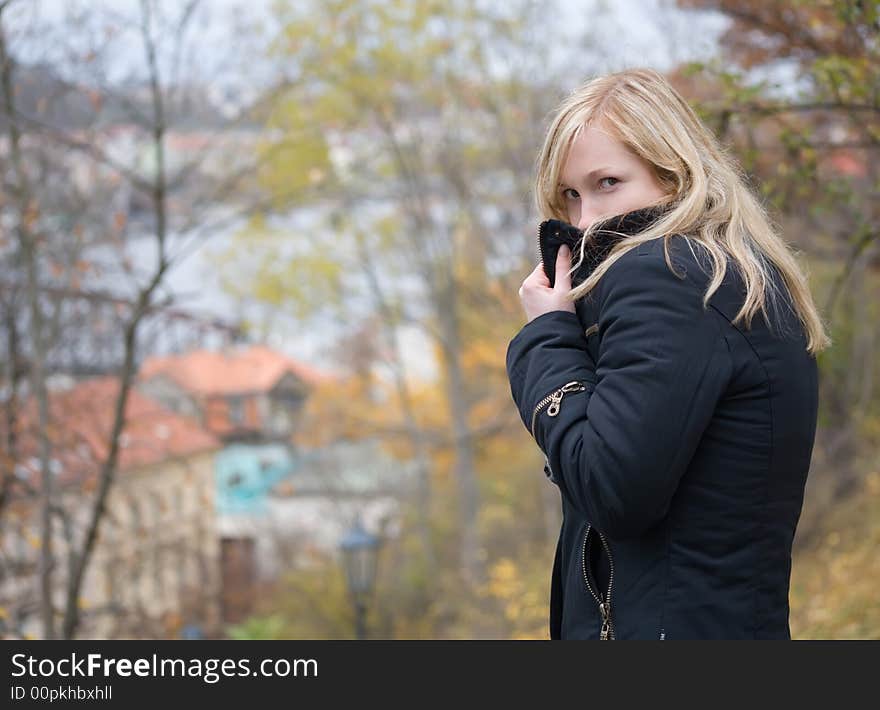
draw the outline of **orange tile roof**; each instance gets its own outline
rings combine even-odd
[[[52,392],[49,396],[51,457],[60,465],[59,479],[63,484],[88,479],[96,474],[109,452],[108,446],[119,388],[119,379],[107,376],[83,381],[69,390]],[[221,442],[193,419],[167,410],[161,404],[132,388],[129,393],[125,414],[126,422],[121,433],[118,467],[122,471],[159,463],[167,459],[184,457],[221,448]],[[27,470],[34,485],[39,484],[39,464],[35,458],[38,454],[36,431],[37,415],[36,401],[32,398],[23,405],[20,418],[19,459],[18,464]]]
[[[329,378],[326,374],[265,346],[253,345],[245,349],[222,352],[198,350],[178,355],[148,358],[142,365],[139,376],[143,380],[161,374],[166,375],[188,391],[204,395],[215,394],[233,394],[251,392],[264,392],[270,390],[286,372],[290,372],[311,385]]]

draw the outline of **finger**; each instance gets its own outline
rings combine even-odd
[[[543,264],[540,260],[537,265],[525,280],[549,288],[550,284],[544,268]]]
[[[565,288],[565,290],[570,290],[571,286],[568,272],[571,266],[571,255],[568,246],[563,244],[558,250],[555,268],[555,286]]]
[[[530,286],[535,282],[540,280],[540,276],[543,272],[543,267],[541,262],[536,266],[523,281],[518,291],[519,298],[522,298],[524,294],[525,289]],[[544,274],[544,278],[546,279],[546,274]]]

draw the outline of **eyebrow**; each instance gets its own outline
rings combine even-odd
[[[597,168],[586,173],[584,177],[589,178],[594,175],[598,173],[615,170],[609,166],[602,166],[604,167]],[[561,186],[567,183],[563,182],[559,182],[557,186]]]

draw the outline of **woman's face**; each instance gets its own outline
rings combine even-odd
[[[619,141],[601,130],[590,126],[585,126],[572,143],[565,163],[561,172],[559,190],[568,215],[568,221],[582,230],[586,230],[598,217],[609,217],[645,207],[660,201],[665,194],[648,163],[633,153]]]

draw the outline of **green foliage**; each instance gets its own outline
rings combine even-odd
[[[239,624],[228,627],[226,631],[228,638],[236,640],[273,640],[284,638],[284,618],[279,614],[271,614],[264,616],[257,616],[251,617]]]
[[[276,3],[275,8],[282,30],[267,48],[267,54],[286,65],[286,79],[266,104],[266,139],[261,145],[261,185],[272,199],[265,215],[240,231],[229,250],[216,259],[224,285],[232,294],[270,306],[268,312],[304,323],[327,316],[342,325],[360,326],[364,311],[380,310],[375,316],[383,327],[395,326],[418,306],[403,281],[416,275],[426,281],[427,299],[442,299],[444,284],[454,280],[454,297],[463,303],[455,309],[467,335],[480,331],[487,305],[485,262],[493,252],[509,257],[505,244],[491,239],[482,219],[489,205],[522,221],[528,210],[526,156],[537,143],[538,122],[523,122],[536,90],[530,77],[500,71],[492,53],[521,51],[530,35],[521,33],[539,12],[524,0],[502,7],[478,7],[466,0],[445,3],[333,0],[329,2]],[[269,216],[308,204],[328,216],[304,234],[267,227]],[[418,319],[430,329],[438,327],[430,321],[432,304],[424,304]],[[435,214],[439,202],[450,214]]]

